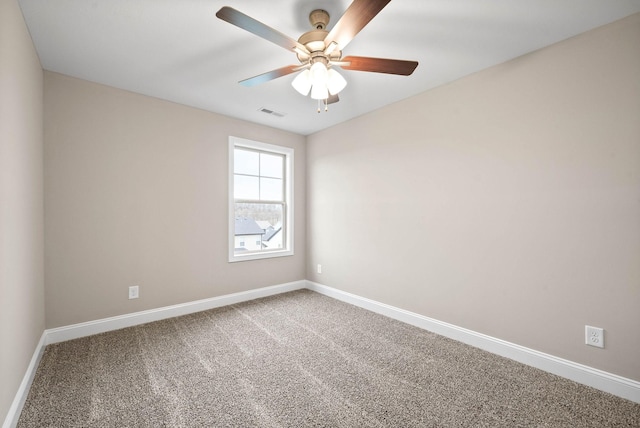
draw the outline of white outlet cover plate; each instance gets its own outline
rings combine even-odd
[[[602,348],[604,348],[604,329],[590,326],[586,325],[585,328],[585,342],[587,345]]]
[[[130,286],[129,289],[129,299],[135,299],[139,297],[139,286]]]

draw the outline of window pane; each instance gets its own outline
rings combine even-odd
[[[260,200],[264,200],[279,201],[283,200],[283,180],[279,179],[264,178],[260,178]]]
[[[243,150],[239,149],[234,149],[234,173],[239,174],[259,175],[259,153],[252,151]]]
[[[263,176],[275,178],[283,178],[283,156],[277,155],[273,155],[262,153],[260,155],[260,175]]]
[[[265,204],[235,203],[234,211],[235,217],[235,253],[238,254],[249,251],[258,252],[282,249],[284,240],[283,219],[283,204]]]
[[[239,175],[234,175],[234,198],[239,199],[248,199],[259,200],[259,177],[254,177]]]

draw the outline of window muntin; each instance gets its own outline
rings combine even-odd
[[[293,227],[293,183],[291,178],[293,171],[293,149],[246,140],[230,136],[229,151],[229,217],[229,262],[290,255],[294,254],[292,237]]]

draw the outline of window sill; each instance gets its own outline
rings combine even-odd
[[[293,256],[294,254],[293,250],[283,250],[279,251],[275,251],[256,253],[251,253],[235,255],[235,254],[229,256],[229,263],[263,259],[283,257],[289,256]]]

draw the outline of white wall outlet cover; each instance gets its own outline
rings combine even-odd
[[[135,299],[139,297],[139,286],[130,286],[129,289],[129,299]]]
[[[604,348],[604,329],[590,326],[586,325],[585,328],[585,342],[587,345],[602,348]]]

